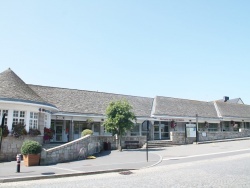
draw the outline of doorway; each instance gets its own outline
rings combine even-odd
[[[56,127],[55,134],[56,132],[55,141],[58,142],[62,142],[63,140],[63,126],[61,125],[56,125]]]
[[[163,123],[159,122],[159,124],[154,124],[154,140],[168,140],[170,138],[169,135],[169,127],[167,123]]]

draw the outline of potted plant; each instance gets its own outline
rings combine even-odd
[[[25,166],[34,166],[39,165],[40,158],[40,154],[42,150],[42,146],[37,141],[27,140],[23,142],[21,149],[21,153],[23,156],[23,158]]]
[[[89,129],[86,129],[82,131],[81,136],[83,137],[87,135],[93,135],[93,131]]]

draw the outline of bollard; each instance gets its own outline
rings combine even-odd
[[[20,171],[21,155],[22,154],[17,154],[16,158],[17,162],[17,173],[21,172]]]

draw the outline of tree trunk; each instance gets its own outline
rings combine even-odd
[[[119,136],[118,134],[119,139],[118,150],[121,151],[122,151],[122,135],[120,129],[120,125],[119,127],[119,132],[118,130]]]

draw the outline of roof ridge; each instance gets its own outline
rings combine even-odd
[[[65,88],[53,86],[46,86],[40,85],[30,84],[26,84],[29,86],[36,86],[40,87],[55,88],[59,89],[72,90],[80,91],[93,92],[97,93],[110,94],[124,96],[138,97],[142,98],[155,99],[152,97],[145,97],[141,96],[129,95],[123,94],[111,93],[99,91],[95,91],[87,90],[79,89]]]
[[[213,103],[213,101],[205,101],[190,99],[186,99],[174,97],[158,96],[154,97],[156,98],[157,97],[161,97],[173,99],[185,100],[192,101],[200,102]]]

